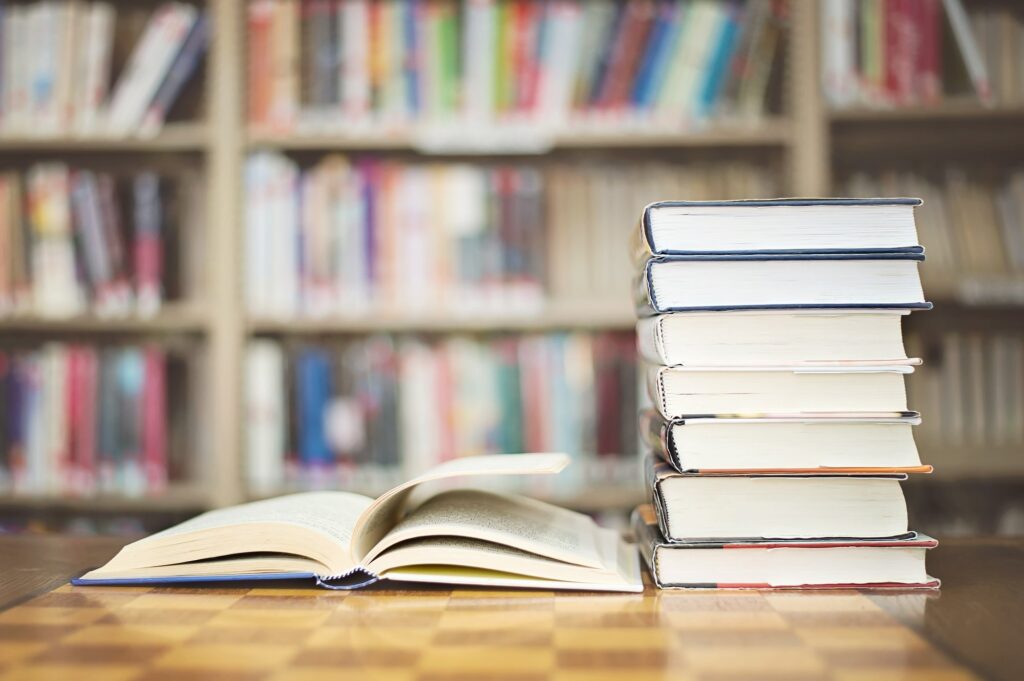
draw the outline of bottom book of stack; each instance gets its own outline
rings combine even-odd
[[[906,476],[895,475],[866,478],[850,476],[751,475],[697,476],[681,474],[651,455],[646,464],[649,489],[653,490],[653,505],[637,506],[632,520],[635,537],[656,584],[662,588],[830,589],[861,587],[902,589],[911,588],[938,588],[940,583],[925,572],[925,552],[938,544],[933,538],[908,530],[905,505],[899,481]]]

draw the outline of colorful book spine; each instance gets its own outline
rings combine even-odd
[[[0,252],[0,315],[28,313],[51,317],[66,317],[91,311],[104,316],[151,315],[159,309],[168,286],[175,290],[175,297],[184,296],[189,282],[184,268],[165,269],[165,262],[178,262],[182,255],[173,235],[196,197],[188,188],[188,176],[173,179],[145,170],[123,178],[86,168],[71,168],[61,163],[43,163],[30,166],[23,178],[15,170],[0,175],[0,244],[5,246]],[[160,197],[166,192],[175,197],[178,210],[169,210]],[[183,216],[169,221],[168,215]],[[167,248],[168,234],[173,245]]]
[[[457,337],[430,340],[378,336],[333,347],[317,344],[288,348],[266,339],[255,342],[249,347],[246,381],[253,389],[250,416],[251,467],[261,473],[251,481],[265,489],[332,474],[342,477],[370,471],[399,475],[417,473],[441,461],[472,454],[558,449],[573,452],[583,464],[602,461],[619,480],[632,476],[636,450],[636,431],[622,427],[636,403],[621,396],[631,394],[636,368],[631,334],[586,334],[580,333],[473,338]],[[596,480],[583,472],[562,482],[583,487]],[[288,405],[274,406],[272,395],[295,395]],[[294,391],[286,390],[287,381],[294,381]],[[579,469],[598,469],[582,464]]]
[[[333,125],[330,117],[312,115],[324,110],[344,112],[337,124],[377,125],[387,130],[469,124],[485,133],[494,125],[532,123],[569,126],[571,120],[612,126],[653,119],[661,101],[673,102],[656,120],[665,127],[678,129],[700,119],[739,109],[738,93],[746,91],[748,112],[766,109],[768,78],[779,50],[760,50],[761,69],[731,70],[733,53],[750,45],[775,45],[764,34],[777,32],[783,22],[747,21],[748,16],[765,13],[765,2],[742,3],[731,0],[641,0],[625,3],[606,0],[505,0],[362,0],[342,3],[336,18],[326,19],[335,5],[317,0],[296,0],[281,3],[255,2],[249,4],[249,122],[256,127],[285,131],[308,124],[319,129]],[[725,87],[726,80],[758,80],[749,87]],[[739,39],[738,25],[750,26]]]
[[[166,398],[168,388],[166,379],[167,353],[163,348],[119,346],[102,348],[77,344],[49,343],[35,350],[0,347],[0,478],[5,490],[16,494],[88,497],[103,493],[126,495],[158,494],[165,489],[170,477],[168,451],[170,408]]]

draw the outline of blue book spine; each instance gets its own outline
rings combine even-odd
[[[398,7],[401,14],[402,29],[405,47],[403,68],[405,75],[406,93],[409,111],[412,116],[419,115],[421,108],[419,85],[419,69],[418,56],[420,51],[417,41],[418,33],[416,29],[417,18],[421,13],[418,0],[406,0]]]
[[[644,87],[638,107],[650,108],[657,99],[663,87],[674,56],[679,48],[680,39],[687,9],[687,5],[682,3],[672,3],[671,8],[671,16],[665,28],[664,36],[660,41],[657,53],[652,61],[651,72]]]
[[[331,397],[331,379],[329,359],[324,352],[311,350],[300,354],[296,361],[296,372],[299,426],[298,439],[298,453],[300,461],[306,465],[314,465],[330,463],[334,458],[327,442],[324,424],[326,410]]]
[[[645,53],[635,80],[632,96],[632,102],[635,109],[646,109],[649,104],[655,70],[666,57],[667,47],[670,41],[675,12],[675,4],[665,3],[659,7],[658,15],[651,29],[648,41],[648,48]]]
[[[731,63],[735,49],[739,23],[737,14],[739,10],[734,6],[730,6],[724,18],[716,47],[709,62],[709,66],[706,72],[706,79],[700,93],[697,105],[696,117],[701,118],[711,115],[727,74],[728,68]]]

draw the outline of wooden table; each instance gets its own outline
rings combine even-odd
[[[335,677],[342,670],[359,679],[580,679],[624,678],[719,679],[917,679],[1024,678],[1024,540],[950,540],[929,555],[929,571],[945,581],[941,593],[863,593],[659,592],[650,588],[642,595],[619,595],[431,589],[372,589],[345,594],[306,588],[221,589],[77,588],[65,584],[69,575],[109,558],[123,540],[67,537],[0,537],[0,606],[10,608],[0,613],[0,680],[44,678],[81,679],[305,679]]]

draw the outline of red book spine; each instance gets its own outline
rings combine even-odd
[[[938,0],[919,0],[920,4],[919,8],[921,44],[918,54],[919,60],[918,71],[920,75],[918,90],[921,99],[927,103],[934,103],[941,99],[942,90],[941,73],[941,42],[942,18]]]
[[[647,45],[647,38],[655,17],[655,8],[650,2],[632,2],[628,5],[631,12],[630,23],[621,38],[622,43],[617,65],[613,64],[613,71],[611,79],[608,106],[617,109],[622,109],[628,106],[634,80],[643,57],[644,50]]]
[[[79,385],[82,379],[81,374],[80,349],[73,345],[66,348],[64,396],[64,406],[66,427],[65,436],[65,441],[61,450],[62,457],[59,463],[60,489],[62,493],[76,492],[77,466],[77,456],[76,451],[78,438],[76,432],[79,419],[79,413],[82,407]]]
[[[262,1],[249,3],[247,20],[249,53],[247,79],[248,118],[251,124],[268,125],[270,103],[268,83],[271,77],[269,39],[272,14],[272,4]]]
[[[79,361],[81,380],[78,385],[80,408],[78,414],[79,420],[76,432],[78,440],[75,461],[79,477],[79,485],[85,493],[95,492],[97,475],[96,464],[97,432],[98,376],[98,356],[94,348],[83,348],[80,352]]]
[[[899,84],[897,70],[900,59],[899,52],[899,34],[898,25],[901,0],[886,0],[883,4],[884,28],[884,54],[885,58],[883,66],[883,94],[885,99],[890,102],[896,102]]]
[[[520,339],[519,350],[520,385],[523,420],[523,428],[525,448],[529,451],[543,451],[543,431],[541,409],[540,387],[538,383],[537,353],[535,351],[536,339]]]
[[[153,492],[161,491],[166,487],[167,475],[166,437],[167,439],[165,392],[165,367],[164,354],[159,348],[149,347],[144,352],[144,377],[142,415],[143,468],[148,491]]]
[[[538,48],[538,42],[540,23],[543,18],[539,3],[528,0],[519,4],[517,10],[517,19],[519,26],[517,33],[519,44],[518,56],[520,60],[517,81],[517,107],[520,111],[529,112],[535,107],[540,66]]]

